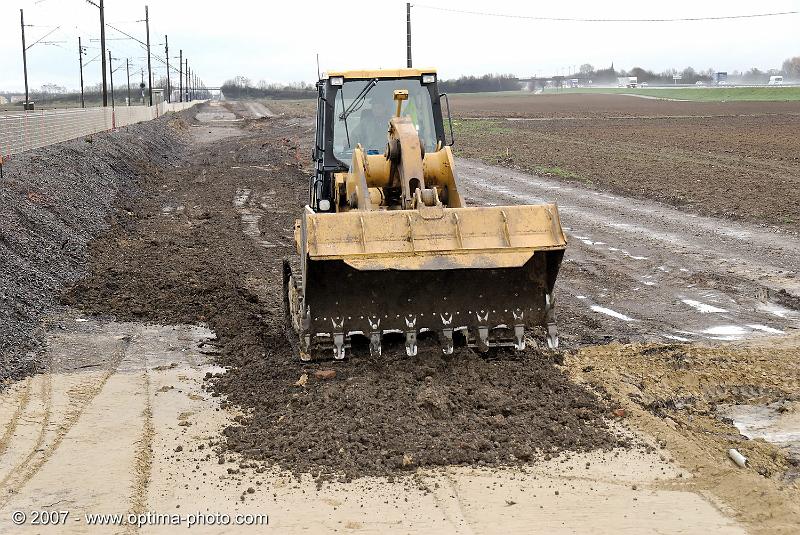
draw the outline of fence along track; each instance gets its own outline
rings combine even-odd
[[[6,158],[30,150],[137,123],[154,119],[166,113],[179,111],[189,108],[201,101],[179,103],[163,103],[150,107],[139,106],[107,107],[60,109],[48,109],[18,112],[0,112],[0,158]]]

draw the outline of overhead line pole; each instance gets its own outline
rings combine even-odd
[[[98,0],[99,4],[92,0],[86,0],[86,2],[98,8],[100,17],[100,36],[101,50],[100,54],[102,74],[102,88],[103,106],[106,107],[108,103],[107,80],[106,48],[104,13],[104,0]]]
[[[81,42],[81,38],[79,35],[78,39],[79,51],[79,61],[80,77],[81,99],[81,108],[85,108],[84,86],[83,67],[82,54],[83,56],[83,48]]]
[[[21,34],[22,38],[22,43],[23,63],[24,73],[25,95],[25,99],[23,107],[24,109],[28,109],[29,96],[28,75],[27,70],[27,66],[25,34],[25,29],[23,9],[20,9]]]
[[[171,102],[170,74],[169,61],[169,56],[168,37],[169,36],[165,35],[165,46],[166,68],[167,78],[166,97],[167,103]]]
[[[127,105],[130,106],[131,104],[130,80],[129,62],[129,58],[126,58],[126,66],[127,88]]]
[[[104,19],[104,0],[99,0],[99,6],[98,6],[100,14],[100,32],[101,48],[102,70],[103,105],[105,108],[108,104],[108,99],[106,71],[107,69],[105,56],[106,52],[105,24]]]
[[[147,35],[146,40],[147,52],[148,74],[148,81],[149,103],[150,106],[153,106],[152,85],[152,78],[151,57],[150,42],[149,19],[149,14],[148,7],[146,4],[145,9],[145,13],[146,33]]]
[[[183,102],[183,58],[182,49],[180,49],[179,54],[179,102]]]
[[[114,108],[114,96],[113,73],[113,67],[111,51],[109,49],[108,54],[108,62],[110,78],[111,100],[112,112]]]
[[[406,3],[407,11],[407,68],[412,68],[412,63],[411,40],[411,3]]]

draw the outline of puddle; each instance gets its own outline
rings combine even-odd
[[[770,303],[762,303],[758,305],[757,309],[760,311],[765,312],[774,316],[784,319],[800,316],[798,312],[779,305],[774,303],[768,302]]]
[[[756,324],[748,324],[748,327],[752,329],[772,334],[783,334],[784,331],[774,328],[762,325]]]
[[[223,367],[216,365],[211,365],[204,369],[203,372],[204,374],[209,373],[213,375],[221,375],[226,373],[227,369]]]
[[[726,341],[733,341],[740,340],[747,334],[747,330],[738,326],[729,325],[727,326],[719,326],[710,328],[703,331],[704,334],[711,335],[710,338],[715,340]]]
[[[732,341],[741,339],[748,331],[743,327],[732,325],[725,325],[721,326],[713,327],[703,331],[704,334],[712,335],[712,339],[724,341]]]
[[[800,458],[800,406],[796,403],[786,403],[781,402],[768,405],[719,405],[716,410],[720,415],[731,419],[734,425],[742,435],[750,439],[762,439],[777,445],[786,450],[795,458]]]
[[[238,209],[243,226],[244,233],[255,241],[261,246],[267,248],[275,247],[276,245],[262,238],[262,234],[259,225],[260,220],[263,214],[255,212],[249,208],[245,207],[252,192],[249,188],[238,188],[236,195],[233,201],[234,206]]]
[[[646,256],[634,255],[631,254],[627,251],[622,251],[624,256],[636,260],[646,260],[650,258]]]
[[[727,312],[727,310],[707,304],[695,300],[689,299],[682,299],[682,302],[691,307],[697,310],[702,313],[722,313]]]
[[[608,308],[602,307],[598,305],[593,305],[589,308],[594,311],[600,313],[628,322],[636,320],[628,316]]]
[[[683,342],[689,342],[692,341],[688,338],[680,336],[667,334],[663,334],[664,338],[671,340]]]

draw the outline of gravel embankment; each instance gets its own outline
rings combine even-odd
[[[0,183],[0,386],[36,371],[42,343],[42,321],[46,313],[55,309],[62,289],[83,275],[87,243],[115,222],[110,218],[119,192],[136,187],[137,179],[147,169],[168,167],[177,163],[185,145],[181,115],[169,115],[153,121],[121,129],[113,133],[102,133],[27,152],[4,163],[4,178]]]

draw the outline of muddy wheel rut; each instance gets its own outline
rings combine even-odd
[[[54,454],[68,433],[80,420],[85,410],[103,389],[108,379],[116,372],[116,368],[123,359],[129,340],[123,340],[111,359],[103,365],[108,368],[99,374],[84,377],[73,383],[64,391],[57,392],[66,400],[66,408],[59,411],[56,418],[53,413],[53,375],[55,371],[51,362],[45,372],[27,380],[20,398],[20,405],[12,416],[8,426],[7,439],[4,437],[0,454],[3,464],[9,460],[1,455],[12,446],[15,454],[12,464],[0,471],[0,491],[0,507],[5,506],[10,498],[24,486]],[[25,438],[30,436],[30,432],[22,437],[23,443],[15,443],[14,432],[22,418],[35,420],[39,429],[34,444],[24,444]]]

